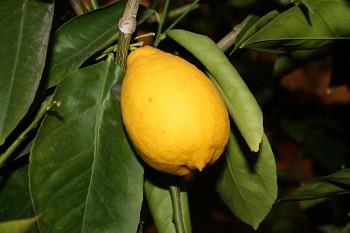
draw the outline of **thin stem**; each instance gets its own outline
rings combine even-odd
[[[84,14],[84,11],[80,0],[69,0],[70,4],[74,11],[77,16]]]
[[[185,233],[185,229],[182,216],[182,211],[180,197],[180,193],[181,191],[179,187],[174,185],[170,185],[169,188],[172,202],[173,210],[173,219],[177,233]]]
[[[150,33],[143,34],[135,37],[134,39],[137,40],[143,38],[152,36],[152,37],[156,35],[154,32],[148,32]]]
[[[98,9],[99,5],[97,0],[89,0],[90,5],[92,9],[93,10],[94,10]]]
[[[131,37],[136,28],[136,17],[139,5],[140,0],[128,0],[127,4],[122,17],[119,22],[119,29],[121,33],[118,43],[117,48],[116,55],[117,53],[117,61],[118,63],[125,72],[126,68],[126,63]]]
[[[170,0],[165,0],[165,2],[163,10],[159,18],[158,26],[157,30],[156,37],[154,44],[154,45],[156,48],[159,44],[161,40],[162,35],[162,30],[167,13]]]
[[[193,7],[189,7],[187,11],[183,12],[167,29],[163,32],[164,35],[170,30],[176,26],[190,11],[197,8],[198,7],[197,5],[199,1],[200,0],[196,0],[191,4],[192,6]]]
[[[19,136],[7,149],[4,153],[0,155],[0,168],[8,158],[18,147],[26,138],[27,137],[29,132],[38,126],[38,125],[42,118],[52,107],[61,105],[60,104],[60,102],[48,100],[43,102],[39,110],[34,119],[31,123]]]
[[[234,27],[230,32],[217,43],[217,45],[221,50],[226,51],[234,44],[237,37],[246,24],[247,24],[252,17],[252,15],[248,15],[242,22],[235,26]]]
[[[116,55],[118,63],[124,72],[126,69],[126,65],[128,52],[130,44],[131,37],[130,35],[122,34],[121,35],[119,39],[117,47],[117,52],[116,50],[117,55]]]

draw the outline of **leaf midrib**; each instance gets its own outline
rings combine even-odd
[[[96,165],[97,155],[99,143],[98,144],[100,137],[100,131],[103,113],[102,109],[103,101],[104,91],[108,77],[109,68],[110,64],[108,64],[106,68],[106,70],[103,76],[104,78],[103,84],[101,86],[100,91],[100,95],[97,102],[96,120],[96,124],[94,130],[94,143],[93,148],[94,146],[93,158],[91,172],[90,181],[86,197],[85,210],[83,216],[81,229],[80,233],[84,233],[86,216],[88,211],[89,201],[91,193],[92,185],[94,177],[95,165]]]
[[[8,114],[10,100],[13,93],[15,74],[16,74],[16,70],[19,59],[20,53],[20,49],[22,46],[23,38],[24,24],[24,20],[26,13],[27,6],[28,0],[24,0],[22,8],[23,14],[21,14],[19,28],[19,32],[17,45],[15,55],[15,60],[13,68],[11,72],[11,75],[9,88],[9,92],[6,99],[5,100],[5,104],[2,106],[5,106],[4,116],[2,121],[0,123],[2,124],[0,129],[1,135],[4,131],[4,128],[6,119],[8,118],[7,114]]]
[[[244,195],[242,195],[242,191],[240,189],[239,185],[237,185],[236,178],[232,168],[230,164],[230,162],[227,155],[225,156],[229,171],[229,173],[230,173],[235,187],[237,187],[237,189],[242,200],[244,200],[243,202],[246,207],[248,211],[247,211],[250,217],[250,219],[252,222],[254,218],[249,207],[245,198],[244,199]]]
[[[249,136],[252,134],[248,134],[246,128],[247,127],[242,126],[242,124],[241,122],[243,121],[240,115],[237,110],[232,104],[229,100],[229,99],[219,84],[215,79],[216,78],[211,78],[211,79],[219,92],[220,94],[221,92],[221,96],[226,104],[231,116],[236,124],[236,125],[242,134],[250,149],[253,148],[255,148],[260,145],[261,139],[258,142],[255,140],[256,136]],[[259,138],[262,138],[262,136],[259,136]],[[249,128],[252,128],[250,125]]]
[[[282,38],[277,38],[266,40],[257,40],[249,43],[249,42],[253,36],[254,37],[263,31],[265,27],[260,28],[255,34],[255,35],[250,36],[247,40],[240,45],[240,48],[243,48],[248,45],[252,44],[259,43],[267,41],[271,41],[290,40],[335,40],[350,39],[347,37],[338,37],[336,33],[334,33],[334,32],[325,21],[322,15],[320,13],[319,15],[320,17],[325,24],[330,30],[333,34],[337,36],[337,37],[302,37]],[[290,11],[293,7],[275,17],[264,26],[273,23],[279,18],[286,14],[286,12]],[[331,2],[329,1],[324,1],[323,3],[327,2]],[[319,7],[321,6],[317,6],[317,8]]]

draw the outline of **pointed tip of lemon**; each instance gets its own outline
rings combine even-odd
[[[200,172],[204,171],[203,170],[206,166],[206,162],[204,161],[196,161],[195,166],[194,164],[195,169],[196,169]]]

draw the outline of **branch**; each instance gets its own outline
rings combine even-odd
[[[140,0],[128,0],[127,4],[122,17],[119,22],[119,29],[121,33],[118,43],[117,49],[116,54],[117,52],[117,59],[118,63],[125,72],[126,66],[126,61],[129,48],[130,44],[131,36],[135,30],[136,28],[136,18]]]
[[[234,44],[236,39],[238,35],[244,27],[249,21],[251,19],[252,15],[248,15],[242,22],[235,26],[234,27],[230,32],[217,43],[217,45],[221,50],[226,51]]]
[[[0,155],[0,168],[8,158],[18,147],[27,137],[29,132],[38,126],[38,125],[45,114],[54,107],[58,107],[60,106],[60,102],[55,101],[51,101],[51,97],[50,100],[44,101],[41,106],[33,121],[31,123],[19,136],[7,149],[4,153]]]
[[[69,2],[74,11],[77,16],[84,14],[84,11],[80,0],[69,0]]]

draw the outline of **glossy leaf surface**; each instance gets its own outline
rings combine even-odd
[[[0,0],[1,15],[0,26],[1,33],[0,40],[0,100],[1,104],[0,113],[0,145],[2,145],[7,137],[14,129],[27,112],[33,101],[40,81],[44,66],[48,41],[53,14],[53,4],[49,1],[25,0]]]
[[[122,124],[119,103],[116,94],[110,89],[122,77],[122,71],[111,62],[103,62],[93,66],[87,67],[68,76],[58,87],[54,99],[62,103],[61,107],[54,109],[44,120],[35,141],[31,156],[30,173],[31,192],[37,214],[43,215],[39,220],[40,232],[49,233],[73,232],[88,233],[92,232],[105,233],[113,232],[124,233],[135,232],[139,221],[143,192],[143,170],[128,142]]]
[[[0,173],[0,222],[12,220],[17,219],[28,218],[34,216],[32,205],[29,193],[28,178],[28,167],[29,166],[25,165],[20,168],[11,171],[5,172]],[[19,163],[17,161],[11,164]]]
[[[51,87],[60,83],[65,76],[75,71],[91,56],[103,48],[117,38],[118,27],[117,27],[119,19],[123,12],[125,1],[121,1],[111,6],[94,11],[72,19],[59,28],[55,35],[52,54],[49,60],[49,74],[48,87]]]
[[[273,153],[266,137],[264,136],[259,152],[255,153],[248,151],[242,143],[238,141],[235,135],[231,133],[228,147],[225,156],[225,160],[216,185],[216,189],[219,195],[227,206],[229,207],[234,214],[242,220],[256,229],[269,212],[277,196],[277,184],[276,167]]]
[[[239,48],[251,48],[268,51],[279,52],[283,52],[293,50],[306,50],[319,48],[334,42],[334,40],[350,38],[350,3],[345,0],[307,0],[307,7],[302,4],[297,5],[279,14],[262,27],[259,26],[255,33],[240,43]]]
[[[252,16],[252,17],[246,25],[241,31],[238,35],[235,41],[235,47],[231,54],[236,50],[240,48],[242,43],[243,43],[249,38],[252,36],[264,26],[274,19],[276,17],[280,14],[277,10],[273,10],[260,18],[257,16]]]
[[[220,93],[224,100],[231,116],[252,151],[259,151],[259,145],[262,139],[263,129],[263,122],[262,113],[254,97],[236,70],[232,65],[225,55],[216,45],[211,39],[206,36],[182,30],[171,30],[168,35],[196,57],[208,70],[215,80]]]

